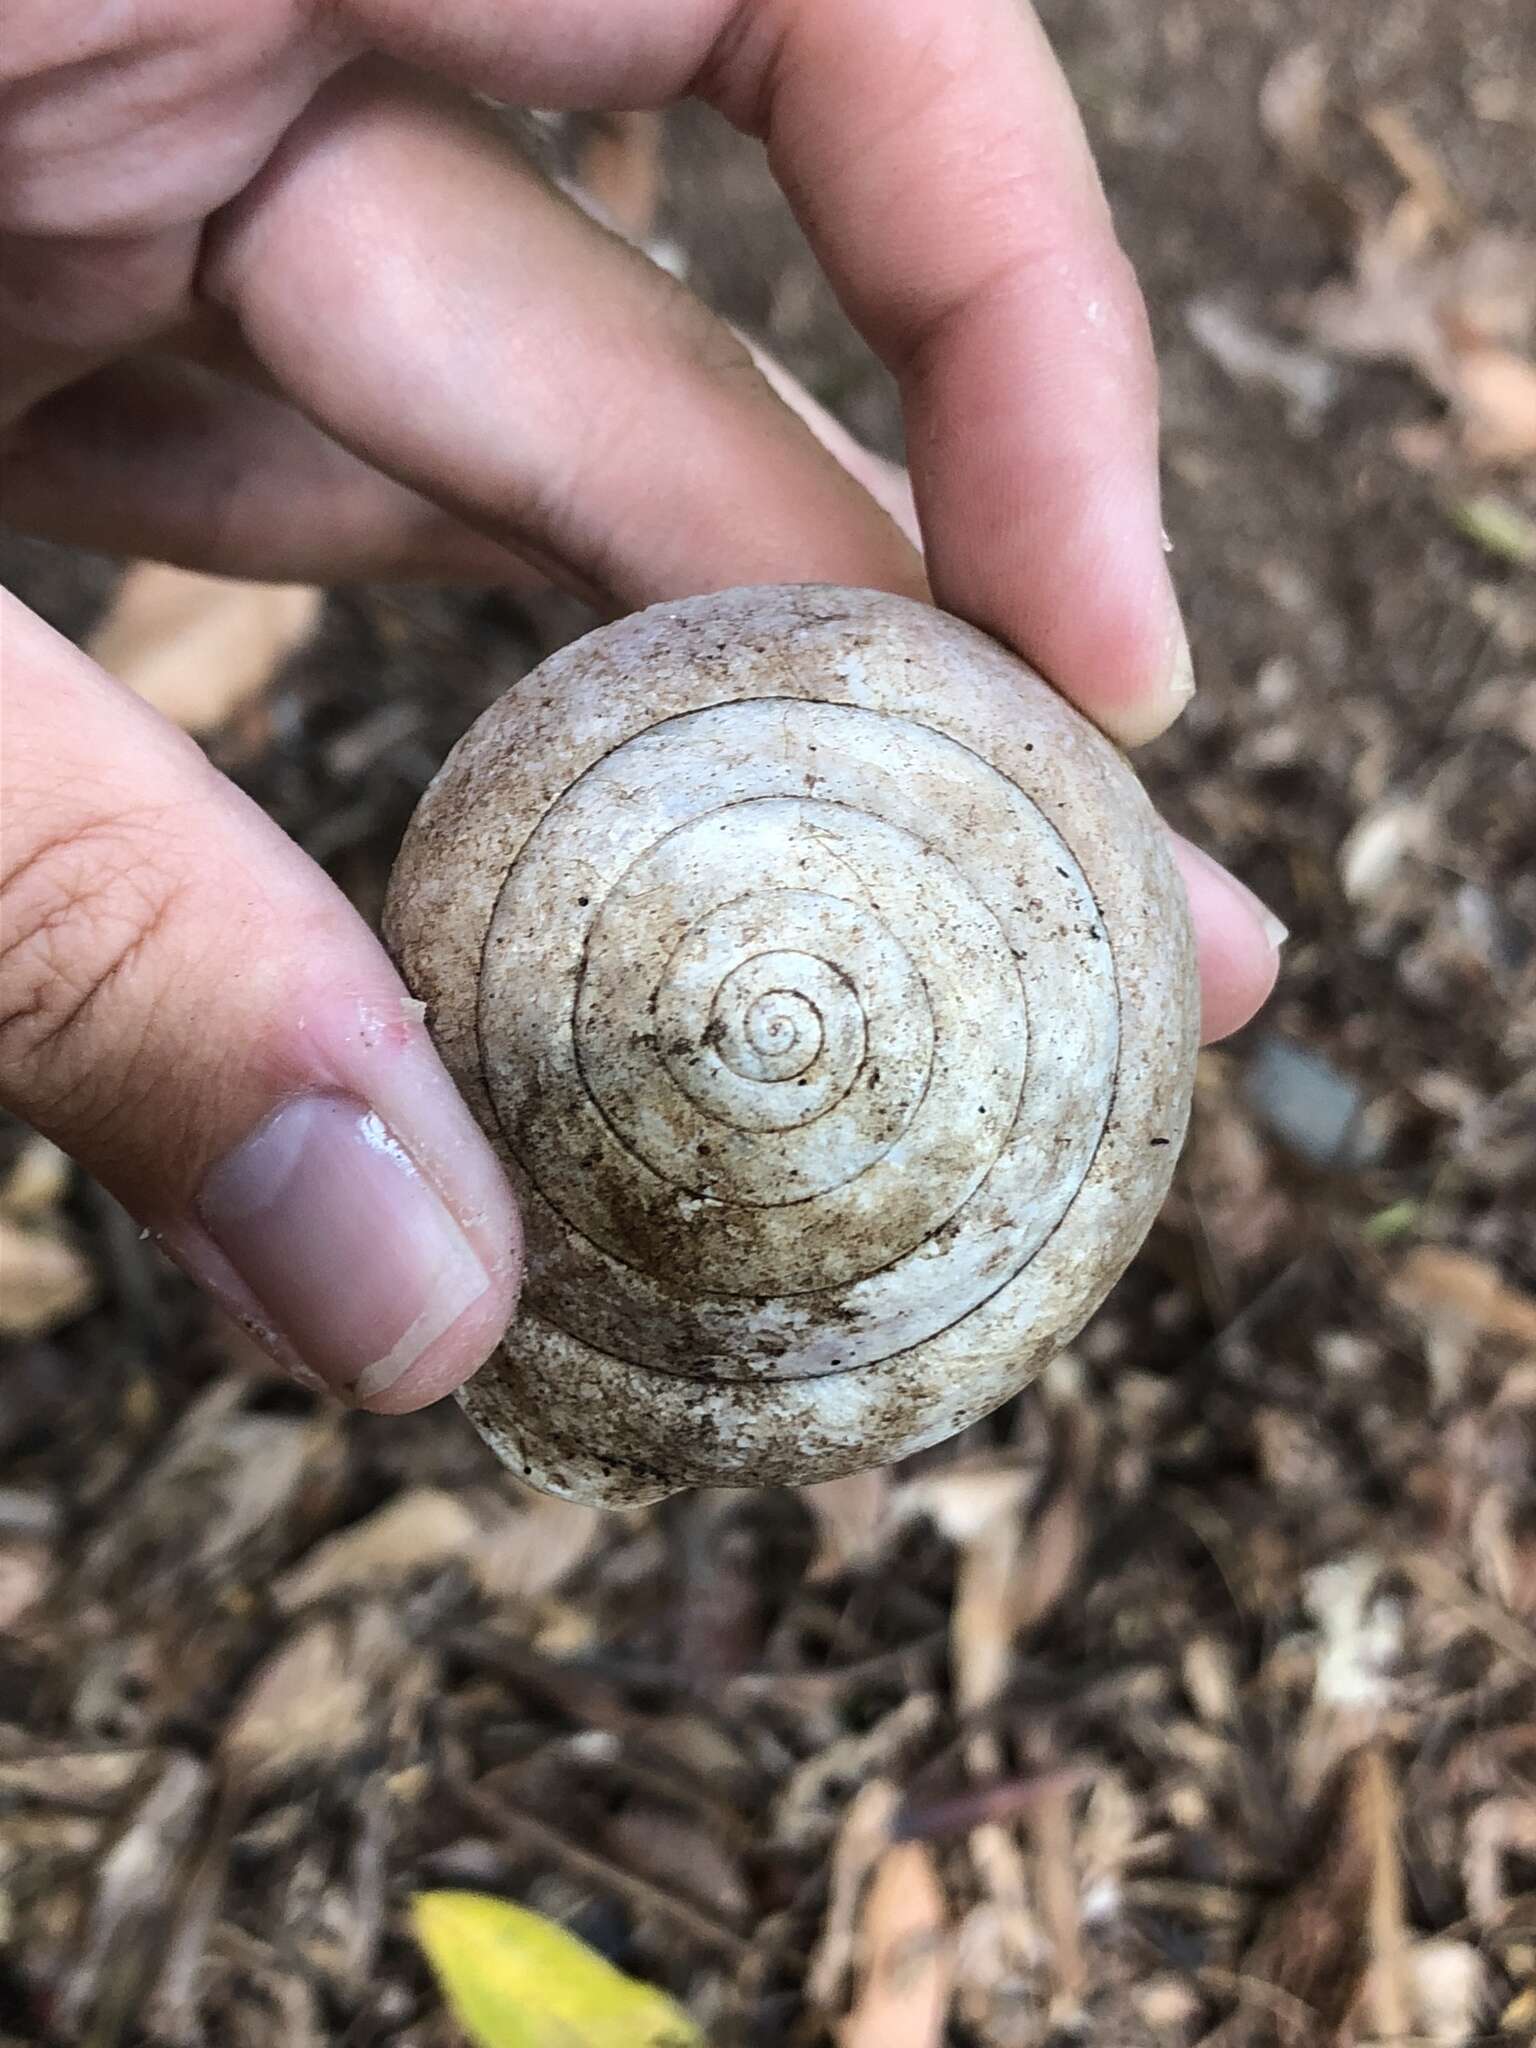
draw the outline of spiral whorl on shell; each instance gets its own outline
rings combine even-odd
[[[509,691],[464,737],[421,803],[393,878],[385,931],[449,1068],[502,1157],[524,1206],[530,1267],[518,1321],[462,1399],[502,1459],[540,1488],[585,1500],[635,1504],[690,1485],[804,1482],[888,1460],[953,1432],[997,1405],[1072,1337],[1134,1254],[1166,1189],[1188,1114],[1198,1016],[1188,915],[1163,832],[1119,753],[1015,658],[978,632],[915,602],[863,591],[803,586],[744,590],[653,608],[570,645]]]

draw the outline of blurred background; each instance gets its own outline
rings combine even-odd
[[[1163,369],[1168,524],[1202,687],[1187,717],[1140,761],[1159,804],[1274,904],[1292,930],[1278,994],[1256,1026],[1202,1059],[1195,1127],[1174,1195],[1142,1258],[1069,1355],[985,1426],[901,1469],[798,1493],[696,1496],[613,1518],[519,1493],[450,1405],[399,1421],[338,1412],[283,1384],[46,1145],[10,1127],[0,1150],[0,2041],[462,2045],[406,1914],[413,1893],[459,1887],[523,1902],[682,2002],[716,2048],[1157,2048],[1536,2041],[1536,23],[1527,0],[1046,2],[1154,318]],[[26,599],[163,705],[375,916],[400,831],[440,758],[484,704],[589,619],[573,602],[482,593],[233,589],[9,538],[0,569]],[[692,108],[659,122],[536,121],[532,145],[600,211],[763,344],[865,443],[901,459],[892,387],[839,315],[752,146]]]

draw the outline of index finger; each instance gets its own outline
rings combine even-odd
[[[344,0],[335,10],[369,42],[480,91],[545,106],[646,106],[697,93],[767,144],[771,163],[851,317],[900,380],[913,480],[933,588],[940,601],[1017,647],[1112,734],[1129,743],[1150,737],[1173,719],[1193,688],[1188,653],[1163,555],[1157,467],[1156,377],[1143,304],[1115,232],[1071,95],[1033,13],[1015,0],[758,0],[448,0],[426,11],[411,0]]]

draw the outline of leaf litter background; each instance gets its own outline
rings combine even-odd
[[[1188,718],[1143,763],[1161,803],[1275,903],[1293,929],[1280,993],[1259,1026],[1203,1061],[1195,1132],[1175,1194],[1140,1263],[1069,1356],[992,1423],[901,1470],[798,1494],[697,1497],[614,1520],[517,1493],[449,1407],[401,1422],[338,1413],[281,1384],[140,1245],[134,1226],[39,1142],[6,1132],[0,1235],[8,1355],[0,1385],[0,2036],[6,2041],[450,2048],[463,2041],[411,1932],[421,1890],[497,1893],[543,1913],[684,2004],[710,2044],[855,2048],[1231,2048],[1536,2041],[1536,22],[1524,0],[1356,7],[1054,1],[1047,7],[1150,296],[1164,365],[1168,515],[1203,688]],[[251,593],[7,541],[15,585],[187,723],[372,914],[403,822],[443,752],[487,700],[586,620],[574,604],[375,590]],[[666,124],[544,124],[541,141],[604,207],[787,364],[863,439],[899,455],[890,386],[845,329],[750,148],[690,111]]]

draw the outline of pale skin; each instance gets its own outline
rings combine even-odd
[[[1134,746],[1164,730],[1189,696],[1189,663],[1161,537],[1154,364],[1144,315],[1066,86],[1033,15],[1011,0],[384,0],[11,0],[0,58],[0,419],[5,520],[52,537],[241,576],[328,581],[422,576],[523,588],[550,577],[614,610],[742,583],[826,580],[931,595],[1018,649],[1115,738]],[[482,1363],[513,1311],[522,1262],[517,1214],[493,1157],[455,1095],[380,945],[326,877],[182,737],[3,593],[0,1101],[79,1157],[287,1367],[386,1412],[438,1399]],[[549,191],[467,95],[548,107],[649,108],[697,94],[767,143],[770,162],[850,315],[899,381],[912,495],[796,397],[786,405],[733,336],[668,279]],[[1275,924],[1239,884],[1179,842],[1200,943],[1206,1036],[1227,1034],[1257,1009],[1276,975]]]

